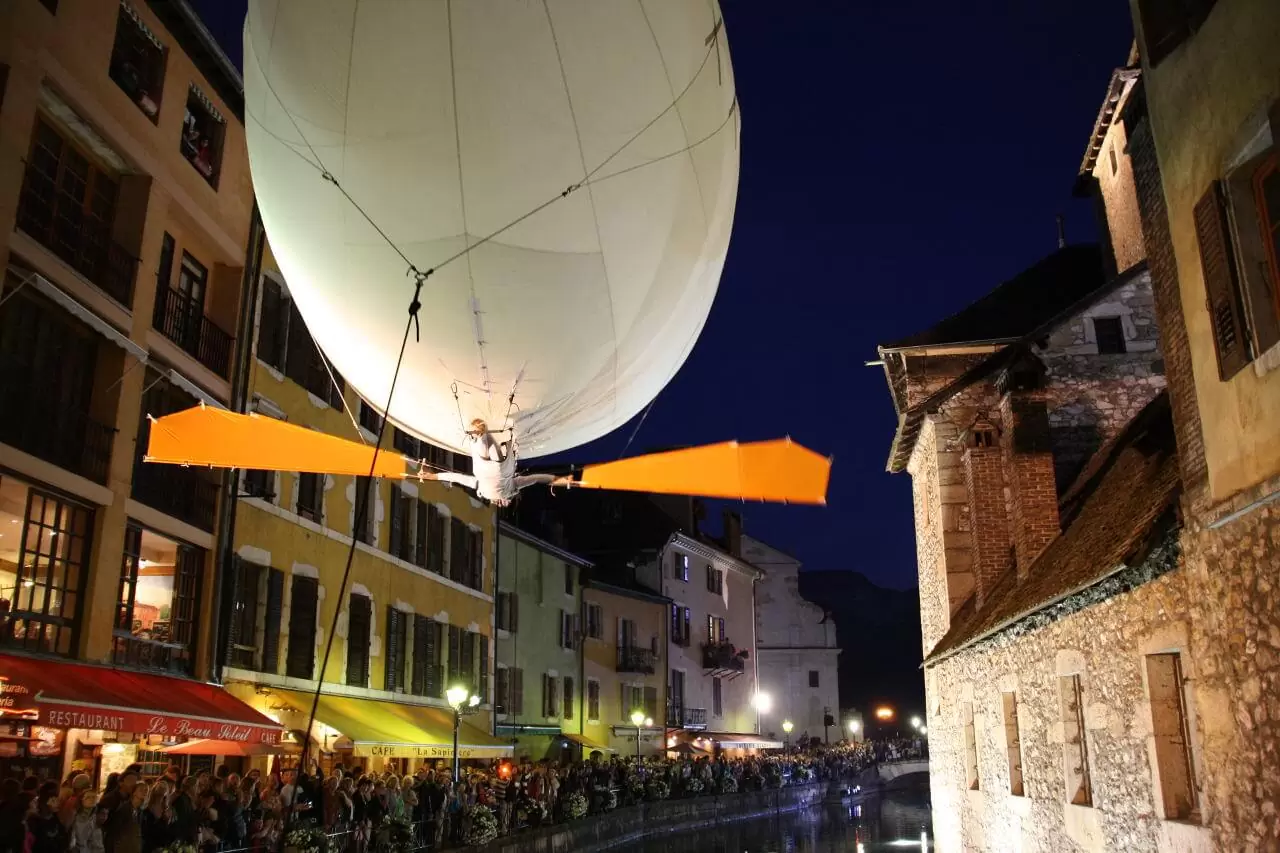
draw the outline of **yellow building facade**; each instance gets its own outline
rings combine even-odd
[[[452,714],[445,700],[445,689],[458,683],[481,696],[481,705],[462,725],[462,757],[494,757],[510,752],[491,737],[494,533],[494,511],[461,489],[447,484],[377,481],[365,526],[357,526],[357,478],[250,471],[241,474],[234,534],[234,607],[226,616],[223,678],[228,690],[279,722],[301,742],[326,649],[331,648],[311,743],[322,761],[410,770],[418,761],[450,758]],[[252,410],[333,435],[372,444],[381,425],[375,411],[331,372],[312,340],[267,249],[257,303],[250,397]],[[388,424],[383,435],[383,452],[426,459],[441,468],[464,468],[470,460],[428,445]],[[354,536],[357,542],[345,591],[342,578]]]
[[[63,700],[62,713],[38,701],[20,727],[37,739],[0,749],[0,771],[61,778],[73,766],[101,776],[138,758],[152,769],[167,762],[157,747],[205,728],[194,724],[181,697],[223,702],[209,685],[218,594],[221,479],[217,474],[141,463],[149,416],[205,401],[219,406],[232,403],[242,286],[255,219],[243,127],[240,78],[186,7],[96,0],[11,0],[0,5],[0,535],[0,674],[11,683],[48,677],[53,685],[27,684],[28,695]],[[155,727],[135,717],[132,711],[154,711]]]
[[[593,579],[583,588],[584,736],[625,756],[637,754],[637,728],[631,718],[637,709],[647,717],[639,732],[641,755],[658,755],[665,749],[666,676],[667,629],[671,600],[645,590],[614,585]]]

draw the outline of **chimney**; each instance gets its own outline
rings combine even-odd
[[[1006,428],[1001,444],[1009,479],[1012,510],[1012,527],[1019,583],[1026,579],[1032,563],[1040,553],[1060,532],[1060,520],[1048,412],[1041,381],[1044,368],[1038,360],[1028,357],[1011,367],[1001,380],[1001,415]]]
[[[729,554],[736,558],[741,558],[742,518],[738,512],[727,509],[723,511],[723,529],[725,546]]]
[[[991,423],[979,421],[965,432],[963,460],[964,478],[969,504],[973,554],[972,566],[976,603],[979,610],[984,606],[998,580],[1011,564],[1010,540],[1005,489],[1004,460],[998,436],[998,429]]]

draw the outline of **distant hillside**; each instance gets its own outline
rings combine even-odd
[[[876,586],[863,575],[852,571],[802,571],[799,576],[801,595],[831,612],[836,624],[841,648],[839,686],[841,707],[861,710],[868,719],[875,703],[888,702],[905,714],[922,713],[925,709],[918,597],[917,590],[894,590]]]

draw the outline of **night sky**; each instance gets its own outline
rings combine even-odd
[[[810,569],[854,569],[883,585],[904,588],[916,585],[909,476],[883,472],[895,421],[881,368],[864,366],[880,343],[932,325],[1055,248],[1055,214],[1064,213],[1071,242],[1094,239],[1091,205],[1069,194],[1112,69],[1125,63],[1133,31],[1122,0],[1075,0],[1065,3],[989,0],[961,4],[943,0],[803,0],[721,0],[742,109],[742,167],[735,227],[721,287],[705,330],[690,359],[652,407],[629,453],[651,447],[790,436],[835,458],[827,508],[745,506],[746,531],[798,556]],[[237,64],[246,0],[192,0]],[[579,462],[617,458],[633,424],[577,452]]]

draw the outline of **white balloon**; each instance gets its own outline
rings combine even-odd
[[[245,35],[245,83],[248,145],[256,194],[273,252],[308,328],[336,368],[372,406],[385,406],[415,284],[408,268],[435,269],[422,287],[421,342],[411,336],[389,414],[391,421],[437,443],[460,450],[462,424],[481,416],[494,428],[513,422],[523,457],[569,449],[615,430],[647,405],[682,366],[705,322],[718,286],[732,225],[738,178],[738,122],[732,70],[716,1],[695,0],[250,0]]]

